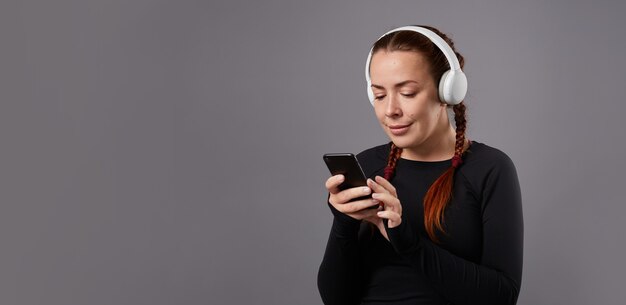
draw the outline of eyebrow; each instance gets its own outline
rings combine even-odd
[[[401,82],[394,85],[394,87],[401,87],[407,84],[408,83],[414,83],[419,85],[419,82],[411,80],[407,80],[402,82]],[[384,87],[379,85],[373,84],[371,84],[371,87],[374,87],[380,89],[384,89]]]

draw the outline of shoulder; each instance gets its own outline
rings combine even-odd
[[[499,149],[481,142],[472,141],[471,145],[467,151],[464,160],[464,168],[470,169],[475,171],[480,169],[489,170],[497,169],[498,168],[514,166],[513,162],[509,156],[506,153]]]
[[[471,145],[463,159],[463,163],[458,172],[470,183],[477,193],[480,193],[490,186],[499,181],[503,183],[503,180],[517,183],[518,178],[516,169],[513,161],[506,153],[499,149],[480,142],[472,141]]]
[[[382,173],[386,164],[390,149],[390,141],[389,143],[383,144],[366,149],[362,151],[356,155],[358,161],[367,177],[371,177],[377,174]]]

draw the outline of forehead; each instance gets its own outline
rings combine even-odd
[[[428,82],[431,78],[429,74],[429,65],[425,58],[421,53],[412,51],[393,51],[389,52],[380,50],[372,55],[370,66],[370,77],[373,84],[388,85],[392,85],[407,80],[414,80],[423,83]]]

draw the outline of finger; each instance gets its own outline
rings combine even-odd
[[[369,178],[368,177],[367,182],[368,186],[376,193],[391,193],[386,189],[380,184]]]
[[[379,200],[383,202],[386,210],[389,209],[399,213],[403,212],[402,211],[402,207],[398,198],[393,196],[392,194],[386,193],[373,193],[371,198]]]
[[[396,197],[397,197],[397,194],[396,189],[389,181],[382,177],[377,175],[375,178],[375,181],[386,189],[392,194]]]
[[[370,214],[368,214],[367,218],[362,219],[368,221],[370,222],[375,225],[376,225],[382,221],[382,219],[381,218],[377,216],[377,212],[380,211],[384,210],[382,206],[378,206],[377,209],[367,209],[362,211],[367,211],[372,213]]]
[[[400,224],[402,220],[401,217],[401,215],[395,212],[389,210],[386,210],[382,211],[378,211],[376,214],[378,217],[387,219],[391,221],[393,221],[396,226]]]
[[[372,194],[371,193],[371,188],[370,188],[366,186],[362,186],[358,187],[355,187],[344,190],[336,194],[337,195],[340,202],[345,203],[346,203],[356,198]]]
[[[338,186],[344,181],[344,176],[340,174],[339,175],[335,175],[330,177],[326,180],[325,186],[328,190],[330,193],[335,194],[341,191],[339,190]]]
[[[377,216],[377,211],[378,213],[379,209],[365,209],[349,214],[358,219],[372,218]]]
[[[372,199],[364,199],[362,200],[348,202],[342,205],[342,209],[344,213],[354,213],[368,208],[379,204],[380,203],[378,200]]]

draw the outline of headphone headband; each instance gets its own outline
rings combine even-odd
[[[446,58],[450,66],[450,70],[446,71],[442,77],[439,84],[439,91],[440,99],[448,104],[455,105],[462,101],[467,91],[467,80],[465,75],[461,69],[459,61],[451,47],[446,43],[444,39],[432,31],[426,28],[418,26],[403,26],[389,31],[378,38],[377,41],[383,37],[391,33],[401,31],[410,31],[417,32],[424,35],[436,45],[442,52]],[[371,80],[369,70],[370,68],[373,46],[369,52],[366,63],[365,73],[368,89],[368,96],[373,106],[374,98],[371,86]]]

